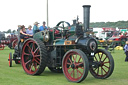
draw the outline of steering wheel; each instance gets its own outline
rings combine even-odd
[[[70,24],[68,22],[64,21],[61,21],[56,25],[55,30],[55,35],[61,34],[63,37],[63,33],[64,34],[69,30]]]
[[[67,30],[69,29],[67,28],[71,26],[70,25],[68,22],[64,21],[61,21],[56,25],[56,29],[60,31]]]
[[[50,37],[49,35],[49,31],[47,30],[42,31],[43,33],[43,40],[46,42],[48,42]]]

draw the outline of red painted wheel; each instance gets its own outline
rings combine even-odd
[[[81,82],[82,81],[87,77],[89,68],[89,63],[86,55],[82,51],[77,49],[72,49],[74,50],[70,50],[64,55],[63,60],[63,66],[62,64],[63,72],[64,74],[67,79],[72,82]]]
[[[16,38],[12,43],[12,48],[14,49],[17,44],[18,40]]]
[[[114,68],[114,61],[112,55],[110,54],[111,53],[106,50],[100,49],[99,48],[95,54],[94,61],[95,65],[90,67],[90,72],[95,78],[102,79],[108,78],[113,72]]]
[[[4,50],[4,46],[5,48],[4,44],[0,44],[0,50]]]
[[[9,67],[12,67],[12,53],[9,53],[9,60],[8,58],[9,63]]]
[[[21,58],[22,66],[25,72],[30,75],[37,75],[41,74],[44,70],[46,66],[47,60],[47,52],[45,46],[42,41],[38,40],[36,40],[29,38],[31,39],[26,40],[22,48],[22,52],[21,55],[22,53]]]

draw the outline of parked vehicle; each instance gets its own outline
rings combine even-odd
[[[114,61],[112,56],[107,50],[99,49],[98,48],[97,42],[94,38],[90,37],[85,33],[89,30],[89,25],[90,5],[85,5],[83,6],[84,10],[84,29],[83,31],[83,26],[79,25],[78,20],[75,25],[70,26],[69,22],[62,21],[57,24],[54,28],[36,33],[33,37],[34,38],[23,39],[25,40],[20,40],[17,47],[16,48],[12,58],[11,52],[9,55],[9,61],[10,67],[13,59],[16,63],[20,61],[21,61],[22,65],[23,68],[26,73],[30,75],[40,75],[45,69],[45,67],[47,67],[53,72],[59,73],[63,72],[68,81],[75,82],[80,82],[84,80],[87,76],[89,71],[95,78],[102,79],[108,78],[113,72],[114,68]],[[64,23],[68,24],[68,27],[64,27]],[[62,26],[59,25],[62,24]]]

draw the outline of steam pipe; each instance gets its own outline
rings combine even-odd
[[[83,18],[84,26],[84,32],[87,32],[88,28],[89,30],[90,18],[90,9],[91,5],[83,5],[83,16],[84,20]]]

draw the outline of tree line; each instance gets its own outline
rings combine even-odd
[[[16,32],[16,30],[11,30],[11,29],[8,29],[7,31],[2,31],[2,32],[4,32],[4,33],[15,33]],[[1,32],[1,31],[0,31]]]
[[[99,28],[106,27],[117,28],[115,27],[122,28],[128,28],[128,21],[118,21],[116,22],[91,22],[90,24],[90,28]]]
[[[122,28],[128,28],[128,21],[118,21],[116,22],[91,22],[90,24],[90,28],[101,28],[106,27],[117,28],[115,27]],[[2,31],[5,33],[15,33],[17,31],[15,30],[8,29],[7,31]]]

